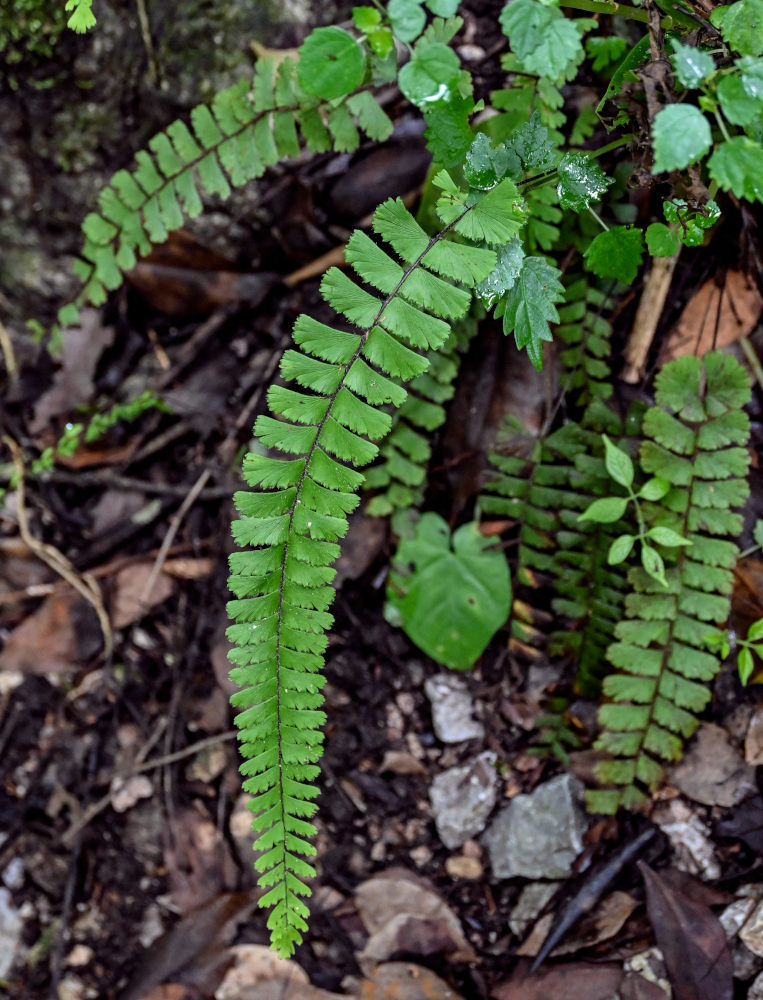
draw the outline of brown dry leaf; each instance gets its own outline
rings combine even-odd
[[[207,576],[213,571],[214,563],[212,559],[208,557],[198,558],[179,558],[167,559],[163,565],[162,572],[174,578],[185,580],[195,580]]]
[[[620,1000],[668,1000],[668,996],[660,986],[635,973],[627,973],[620,990]]]
[[[673,992],[673,1000],[733,1000],[733,966],[724,931],[719,921],[709,908],[696,902],[683,893],[670,889],[650,867],[640,861],[638,865],[645,882],[648,914],[654,930],[658,946],[662,952]]]
[[[237,1000],[242,990],[256,985],[261,982],[277,979],[283,984],[288,981],[294,985],[309,985],[308,975],[295,961],[280,958],[267,945],[243,944],[227,948],[227,954],[231,959],[231,963],[222,981],[215,992],[215,1000]]]
[[[377,966],[369,976],[362,981],[359,994],[360,1000],[461,1000],[460,995],[455,992],[440,978],[428,969],[411,963],[401,962],[391,962]]]
[[[720,836],[742,839],[755,853],[763,856],[763,798],[759,795],[744,801],[729,817],[716,825],[716,833]]]
[[[592,947],[615,936],[619,932],[638,904],[629,893],[617,890],[608,895],[597,904],[593,912],[584,917],[578,925],[574,937],[555,948],[552,953],[553,957],[573,953],[584,948]]]
[[[51,388],[41,395],[34,406],[34,414],[29,426],[32,434],[40,434],[47,426],[52,417],[72,412],[80,405],[90,401],[94,392],[94,376],[97,364],[104,350],[113,343],[115,328],[102,325],[101,310],[87,308],[80,311],[80,326],[65,328],[62,332],[62,347],[59,359],[62,366],[55,375]]]
[[[724,347],[751,333],[758,321],[763,307],[763,299],[754,282],[741,272],[729,271],[725,273],[725,284],[720,288],[713,277],[705,282],[688,302],[662,350],[659,360],[661,366],[670,360],[689,354],[694,354],[700,357],[712,349]]]
[[[178,983],[170,983],[157,986],[149,989],[139,1000],[200,1000],[201,995],[198,989]]]
[[[623,971],[620,963],[596,964],[581,962],[573,962],[556,965],[540,971],[534,975],[526,976],[527,966],[523,965],[517,968],[511,978],[496,986],[491,995],[496,1000],[609,1000],[618,990],[623,977]]]
[[[115,590],[111,610],[111,621],[114,629],[123,628],[139,620],[152,608],[162,603],[170,597],[174,588],[174,583],[171,577],[163,572],[160,572],[150,594],[143,598],[144,592],[153,571],[153,562],[145,561],[128,564],[118,571],[114,578]]]
[[[165,858],[170,889],[169,897],[174,907],[181,912],[185,912],[209,899],[217,897],[221,891],[232,889],[237,883],[237,870],[226,841],[214,822],[200,811],[204,807],[183,809],[176,816],[174,845],[165,852]]]
[[[58,464],[73,470],[105,465],[117,465],[129,462],[137,449],[139,442],[137,438],[125,444],[113,447],[79,447],[73,455],[57,455],[56,460]]]
[[[397,952],[425,955],[443,953],[453,961],[474,961],[476,956],[465,938],[459,921],[453,912],[435,891],[422,879],[415,878],[406,869],[392,869],[362,883],[356,891],[355,901],[360,917],[371,937],[358,957],[362,969],[384,960]]]
[[[253,986],[243,988],[240,992],[236,994],[235,1000],[347,1000],[346,995],[333,993],[311,985],[298,982],[276,979],[265,981]]]
[[[423,764],[410,753],[403,751],[398,751],[388,750],[385,753],[379,769],[379,773],[391,772],[400,775],[426,775],[427,771]]]
[[[226,956],[224,946],[233,934],[236,923],[246,917],[256,903],[256,896],[250,893],[222,894],[189,912],[170,931],[158,938],[136,962],[136,972],[118,1000],[138,1000],[163,981],[182,972],[187,982],[192,982],[192,969],[198,965],[206,971],[212,962]]]
[[[40,674],[65,672],[94,655],[102,644],[102,637],[95,612],[90,604],[84,600],[68,585],[59,584],[42,603],[39,608],[22,621],[10,634],[0,655],[0,669]]]
[[[714,724],[704,722],[697,731],[681,763],[671,771],[670,782],[689,798],[702,804],[729,807],[735,805],[756,790],[754,769],[745,763],[738,751],[730,743],[726,730]]]

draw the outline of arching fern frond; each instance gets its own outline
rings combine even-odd
[[[252,82],[243,80],[217,94],[211,104],[198,105],[190,113],[190,126],[180,118],[150,140],[147,148],[136,153],[137,168],[118,171],[99,196],[99,211],[90,213],[83,222],[84,245],[74,268],[83,285],[77,300],[61,309],[58,321],[64,324],[75,321],[77,308],[87,301],[99,306],[106,298],[106,292],[118,288],[136,260],[167,239],[168,234],[202,212],[202,192],[226,198],[232,189],[262,175],[266,169],[282,158],[298,156],[304,143],[313,152],[354,150],[360,142],[358,126],[372,139],[383,140],[391,134],[392,123],[370,92],[364,91],[328,102],[304,93],[298,83],[295,60],[285,58],[277,67],[271,57],[258,60]]]
[[[742,516],[733,509],[743,505],[748,493],[747,479],[749,421],[742,408],[751,398],[747,374],[733,357],[714,351],[701,360],[688,356],[666,364],[657,378],[656,404],[644,417],[645,440],[639,456],[644,471],[668,481],[672,488],[659,503],[650,504],[645,513],[653,527],[668,527],[692,543],[673,550],[675,563],[666,570],[667,588],[636,567],[628,573],[633,592],[626,598],[626,619],[616,627],[616,639],[607,656],[617,671],[606,678],[602,688],[610,700],[598,713],[603,730],[597,745],[611,756],[597,767],[597,776],[605,788],[589,791],[589,804],[595,811],[612,813],[620,806],[639,808],[662,779],[663,763],[680,759],[683,743],[698,726],[697,714],[705,708],[711,696],[711,684],[720,666],[718,658],[705,650],[707,636],[716,634],[728,615],[738,546],[731,539],[741,531]]]
[[[407,399],[392,415],[392,426],[381,447],[378,461],[368,471],[364,488],[375,493],[367,506],[367,513],[373,516],[386,516],[422,504],[428,464],[432,453],[429,436],[445,423],[446,415],[445,405],[452,397],[462,355],[476,327],[476,320],[468,317],[455,323],[448,339],[439,350],[427,352],[428,370],[409,383]]]
[[[387,200],[374,213],[373,230],[394,252],[394,256],[366,234],[356,230],[347,245],[346,260],[371,291],[337,268],[329,269],[320,286],[323,297],[354,329],[334,328],[302,314],[293,328],[297,348],[284,353],[280,373],[296,387],[273,386],[268,396],[272,416],[260,416],[254,429],[258,442],[281,455],[250,454],[244,466],[244,477],[254,492],[239,492],[234,499],[242,518],[233,524],[235,541],[249,549],[231,556],[231,587],[237,599],[230,602],[233,679],[243,689],[232,699],[237,708],[246,790],[251,794],[260,884],[268,890],[259,902],[272,910],[268,921],[274,946],[282,954],[292,953],[306,926],[307,907],[301,898],[314,871],[305,858],[315,853],[310,841],[322,738],[321,671],[331,617],[333,564],[364,477],[359,469],[372,461],[379,450],[375,443],[389,431],[391,417],[382,407],[403,405],[407,393],[397,380],[408,381],[422,375],[430,365],[423,352],[440,347],[448,338],[451,322],[466,313],[471,301],[471,288],[494,269],[497,255],[483,244],[496,245],[519,232],[525,218],[515,184],[505,180],[485,194],[461,192],[454,186],[439,207],[445,230],[430,239],[399,200]],[[461,236],[460,243],[444,238],[450,234]]]

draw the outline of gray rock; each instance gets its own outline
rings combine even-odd
[[[518,795],[498,815],[483,838],[489,851],[493,873],[496,878],[512,878],[518,876],[534,879],[561,879],[569,875],[574,860],[583,847],[582,838],[588,824],[588,818],[580,806],[583,793],[582,781],[570,775],[562,775],[540,786],[531,795]]]
[[[518,937],[523,937],[529,928],[556,892],[559,887],[557,883],[535,882],[529,884],[523,889],[517,902],[509,915],[509,929]]]
[[[454,743],[476,738],[480,739],[484,737],[484,726],[472,718],[473,706],[472,699],[463,681],[452,675],[443,673],[427,679],[425,683],[425,690],[432,706],[432,717],[435,734],[444,743]]]
[[[464,765],[451,768],[436,776],[430,789],[430,796],[436,827],[441,840],[450,849],[457,849],[467,840],[481,832],[496,802],[496,777],[494,766],[496,758],[494,752],[486,751]]]
[[[13,904],[9,890],[0,887],[0,978],[5,978],[9,972],[16,956],[23,924],[23,920],[20,914]]]

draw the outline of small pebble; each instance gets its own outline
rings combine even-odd
[[[450,877],[455,879],[474,880],[478,880],[482,878],[484,874],[484,869],[482,864],[479,859],[461,854],[450,856],[445,863],[445,870]]]

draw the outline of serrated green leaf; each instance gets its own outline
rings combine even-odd
[[[563,156],[557,167],[558,179],[557,191],[561,208],[580,212],[599,200],[608,187],[614,183],[613,179],[608,177],[595,161],[584,153],[570,152]]]
[[[682,104],[671,104],[661,109],[655,117],[652,128],[652,138],[654,154],[653,173],[682,169],[698,160],[708,152],[712,144],[712,136],[709,122],[699,109],[692,105]]]
[[[736,65],[740,71],[741,81],[746,93],[751,97],[759,100],[763,100],[763,59],[750,56],[744,56],[736,61]]]
[[[457,55],[448,45],[436,44],[416,47],[412,58],[400,71],[398,79],[400,90],[416,106],[422,108],[439,101],[447,100],[456,89],[456,81],[460,71],[460,64]]]
[[[368,6],[353,7],[352,14],[353,20],[357,28],[365,33],[379,26],[381,22],[381,12],[374,7]]]
[[[531,361],[536,368],[542,368],[542,342],[553,340],[549,324],[560,320],[555,304],[564,298],[564,289],[560,281],[561,272],[541,257],[525,257],[518,277],[507,295],[503,317],[503,329],[505,334],[513,333],[518,348],[526,347]]]
[[[365,66],[363,51],[354,38],[345,30],[335,26],[315,28],[305,40],[299,50],[299,61],[297,65],[297,76],[301,87],[306,93],[326,99],[331,99],[343,96],[358,88],[363,81]]]
[[[427,148],[436,162],[448,167],[452,167],[461,162],[475,137],[468,121],[474,109],[474,100],[469,96],[463,96],[457,91],[449,94],[447,100],[442,100],[422,109],[427,127],[425,133]]]
[[[463,167],[464,174],[471,187],[483,190],[488,190],[493,187],[508,173],[514,177],[519,172],[520,164],[518,156],[503,145],[494,147],[485,133],[479,133],[475,138],[466,156],[466,160]]]
[[[556,7],[548,6],[537,0],[513,0],[504,7],[499,19],[503,31],[509,38],[512,50],[528,71],[553,80],[563,75],[572,62],[579,62],[584,55],[580,34],[574,24]]]
[[[640,229],[617,226],[597,235],[584,253],[586,268],[600,277],[616,279],[626,284],[632,283],[636,276],[642,261],[643,249],[643,237]]]
[[[763,147],[746,136],[736,136],[719,145],[708,161],[708,168],[711,176],[721,188],[734,194],[737,198],[763,202]]]
[[[715,62],[709,53],[691,45],[685,45],[677,39],[672,39],[671,43],[673,50],[671,60],[677,79],[686,89],[694,89],[715,70]]]
[[[710,16],[711,23],[720,30],[729,47],[741,55],[758,56],[763,55],[763,0],[738,0],[730,5],[715,7]]]
[[[609,37],[594,36],[586,39],[585,46],[588,56],[593,60],[592,65],[594,72],[600,72],[611,63],[620,60],[628,47],[627,40],[617,35]]]
[[[751,97],[747,92],[740,77],[736,75],[728,75],[721,80],[717,88],[717,96],[720,101],[722,113],[728,121],[735,125],[746,126],[753,124],[760,116],[763,109],[760,99]]]
[[[674,256],[678,251],[680,242],[677,234],[663,223],[655,222],[648,226],[645,235],[648,252],[652,257],[665,257]]]
[[[496,250],[496,266],[492,273],[475,288],[476,293],[485,306],[489,309],[496,303],[498,299],[513,287],[521,271],[524,257],[524,250],[520,239],[516,237]]]
[[[513,151],[519,158],[523,167],[526,171],[533,170],[543,171],[551,168],[555,164],[557,157],[555,146],[549,137],[548,128],[543,123],[539,111],[534,111],[530,118],[511,133],[506,143],[507,148]]]

